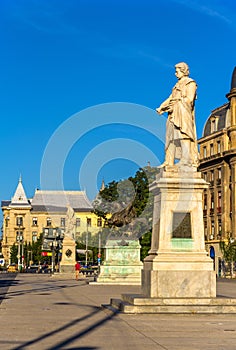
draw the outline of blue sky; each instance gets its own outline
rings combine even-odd
[[[1,119],[0,138],[1,148],[0,198],[11,199],[21,173],[27,196],[33,196],[35,188],[70,189],[86,189],[91,200],[104,177],[105,183],[134,175],[138,166],[146,165],[149,160],[155,166],[155,159],[162,161],[164,149],[162,133],[155,135],[149,130],[164,129],[163,120],[153,111],[168,96],[175,82],[174,65],[182,60],[189,64],[191,76],[198,83],[198,99],[196,103],[196,118],[198,138],[202,133],[204,124],[211,111],[227,101],[225,94],[229,92],[232,73],[236,62],[236,4],[234,0],[223,1],[165,0],[116,0],[112,1],[98,0],[0,0],[0,40],[1,44],[0,65],[1,69],[0,90],[0,111]],[[121,118],[115,116],[118,102],[124,107]],[[103,113],[110,117],[110,122],[102,123]],[[63,150],[67,141],[67,151]]]

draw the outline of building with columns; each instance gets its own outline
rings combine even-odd
[[[4,257],[7,264],[10,263],[10,250],[13,244],[17,244],[25,242],[30,243],[36,241],[45,228],[59,228],[62,233],[67,224],[67,213],[68,205],[72,207],[74,211],[74,231],[72,235],[76,241],[81,235],[88,231],[92,235],[97,233],[103,225],[103,221],[94,214],[92,205],[84,191],[58,191],[36,190],[32,199],[27,198],[22,182],[21,177],[14,194],[11,200],[3,200],[1,204],[3,213],[3,228],[2,251]]]
[[[198,141],[200,149],[200,164],[199,169],[202,173],[203,178],[209,183],[209,188],[204,192],[203,201],[203,207],[204,225],[206,246],[212,257],[215,255],[215,261],[216,271],[218,271],[220,266],[220,260],[222,256],[219,246],[220,239],[224,239],[230,236],[232,240],[236,238],[236,66],[232,75],[230,92],[226,94],[227,102],[212,111],[205,124],[202,137]]]

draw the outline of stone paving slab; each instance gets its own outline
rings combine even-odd
[[[236,315],[155,315],[117,314],[104,309],[100,306],[109,302],[111,298],[120,298],[122,293],[131,293],[136,294],[140,293],[140,286],[119,286],[89,285],[87,280],[76,281],[72,279],[63,280],[46,275],[18,274],[14,277],[0,275],[0,299],[3,298],[0,307],[0,320],[1,324],[0,345],[0,350],[19,350],[23,349],[42,350],[67,349],[65,350],[79,349],[90,350],[94,349],[115,350],[123,349],[148,350],[236,350]],[[234,298],[236,294],[236,280],[221,280],[217,285],[217,292],[222,296]]]

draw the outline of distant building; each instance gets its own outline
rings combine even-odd
[[[215,260],[216,271],[218,272],[222,255],[219,248],[220,239],[224,239],[230,236],[232,240],[236,239],[236,66],[232,76],[230,92],[226,95],[228,102],[212,111],[206,122],[203,132],[203,136],[198,141],[200,148],[200,164],[199,169],[202,173],[203,178],[209,183],[209,188],[204,192],[203,203],[204,226],[206,246],[209,253]]]
[[[98,232],[103,225],[103,221],[92,212],[93,208],[91,203],[87,197],[85,191],[60,191],[36,190],[32,199],[28,199],[24,190],[21,177],[15,192],[11,200],[3,200],[1,204],[3,215],[3,229],[2,252],[5,259],[6,263],[10,263],[10,249],[14,243],[22,242],[31,242],[36,241],[40,234],[47,228],[59,228],[62,233],[67,224],[66,219],[67,210],[69,205],[73,208],[75,216],[74,232],[72,234],[75,240],[78,240],[81,235],[88,230],[92,235]]]

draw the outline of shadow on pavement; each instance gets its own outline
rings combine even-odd
[[[82,317],[76,319],[66,324],[65,325],[34,339],[24,343],[12,349],[13,350],[21,350],[29,348],[34,345],[65,330],[88,319],[93,317],[99,313],[104,316],[104,313],[100,307],[92,307],[91,305],[87,305],[91,308],[93,308],[94,311],[89,314]],[[88,333],[93,331],[104,324],[115,316],[117,316],[115,312],[110,315],[107,315],[97,322],[88,327],[72,336],[69,337],[51,347],[48,347],[47,350],[54,350],[65,349],[65,345],[66,346],[84,336]],[[78,349],[88,350],[91,349],[100,349],[97,347],[86,347],[74,347],[70,348],[66,347],[67,350]]]
[[[7,293],[10,286],[18,284],[18,281],[15,280],[17,274],[15,273],[13,274],[1,274],[0,277],[0,305],[3,300],[8,298]]]
[[[79,330],[70,335],[65,335],[64,339],[57,342],[56,338],[55,343],[47,348],[47,350],[57,350],[61,349],[74,350],[72,349],[94,350],[99,349],[99,347],[87,346],[73,347],[73,343],[77,340],[94,331],[116,316],[116,312],[104,313],[101,306],[88,305],[84,304],[73,303],[71,299],[64,302],[55,302],[55,305],[72,305],[79,308],[82,306],[84,308],[88,308],[87,314],[74,319],[57,328],[52,331],[47,332],[30,340],[13,345],[12,341],[9,338],[9,346],[11,342],[13,346],[12,350],[16,350],[31,349],[31,347],[35,346],[40,349],[41,348],[41,342],[48,339],[55,339],[51,338],[60,334],[64,331],[68,331],[69,329],[78,325]],[[3,278],[0,277],[0,298],[11,298],[25,294],[44,295],[50,294],[56,291],[71,288],[78,287],[77,283],[69,285],[64,281],[58,284],[54,284],[54,281],[47,281],[47,285],[43,286],[39,284],[33,285],[28,281],[26,283],[16,279],[17,274],[15,274],[10,276],[10,275]],[[9,286],[16,285],[17,290],[8,292]],[[81,283],[79,287],[83,287],[85,283]],[[33,286],[30,290],[28,289],[29,285]],[[17,288],[19,283],[19,289]],[[83,321],[84,323],[84,329],[83,326]]]
[[[69,285],[55,285],[43,287],[38,287],[30,289],[22,289],[18,291],[16,291],[8,292],[8,290],[11,285],[15,285],[19,283],[18,280],[12,281],[8,280],[8,284],[6,281],[7,286],[8,287],[2,290],[0,288],[0,297],[3,295],[5,295],[2,299],[6,298],[10,299],[9,298],[18,296],[26,294],[38,293],[38,295],[48,295],[52,294],[47,292],[52,292],[56,290],[59,290],[65,288],[70,288],[77,287],[77,285],[67,286]],[[2,280],[0,280],[0,285],[2,284]],[[25,284],[28,285],[29,283]]]

